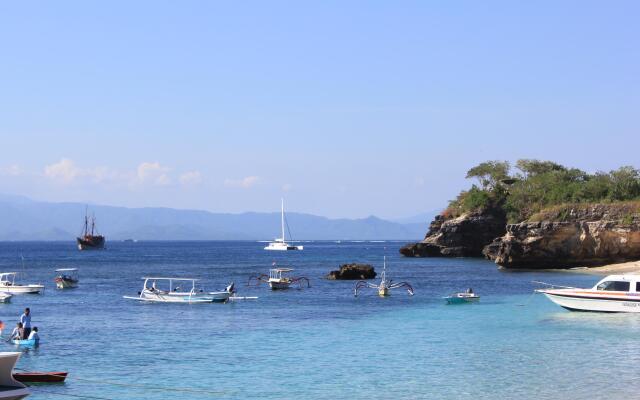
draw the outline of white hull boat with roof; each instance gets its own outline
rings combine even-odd
[[[186,303],[191,304],[221,302],[226,302],[232,294],[233,288],[233,284],[229,285],[225,291],[207,293],[202,289],[196,288],[197,279],[187,278],[145,277],[143,288],[137,297],[129,296],[123,296],[124,298],[146,302],[173,303]],[[158,287],[158,282],[163,287]]]
[[[0,273],[0,292],[15,294],[37,294],[44,290],[44,285],[38,284],[20,284],[15,282],[17,272],[7,272],[5,273]]]
[[[31,394],[30,389],[23,384],[14,379],[13,374],[13,370],[17,361],[22,353],[20,352],[0,352],[0,400],[17,400],[22,399]]]
[[[79,279],[78,268],[61,268],[56,270],[57,274],[54,280],[58,289],[74,288],[78,287]]]
[[[304,246],[300,246],[287,243],[285,240],[285,225],[284,202],[282,198],[281,209],[281,237],[274,239],[274,241],[268,243],[268,245],[263,250],[278,251],[303,250]]]
[[[573,311],[618,312],[640,312],[640,275],[633,275],[611,275],[606,277],[600,281],[591,289],[587,289],[568,287],[541,289],[537,289],[536,292],[542,293],[553,302],[566,309]]]

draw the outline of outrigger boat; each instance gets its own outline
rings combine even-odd
[[[592,289],[586,289],[553,285],[549,284],[552,288],[544,289],[537,289],[536,292],[542,293],[553,302],[566,309],[574,311],[617,312],[640,312],[640,275],[629,274],[627,275],[610,275],[602,279]],[[544,282],[534,282],[545,284]]]
[[[255,276],[251,276],[247,285],[251,285],[253,280],[256,280],[256,285],[258,285],[262,282],[268,283],[272,290],[279,290],[288,289],[293,284],[297,284],[301,289],[303,286],[303,282],[306,282],[307,287],[310,287],[310,282],[308,278],[304,277],[291,277],[286,275],[294,270],[291,268],[272,268],[269,272],[269,276],[263,275]]]
[[[77,288],[79,280],[78,268],[61,268],[54,271],[58,273],[54,279],[57,288],[59,289],[72,288]]]
[[[15,294],[37,294],[44,290],[44,285],[38,284],[30,284],[24,285],[18,284],[14,281],[18,272],[7,272],[3,273],[0,273],[0,292],[3,292]]]
[[[375,284],[362,280],[355,283],[354,290],[354,296],[357,297],[360,291],[364,288],[369,288],[376,289],[380,297],[384,297],[389,296],[392,289],[405,288],[410,296],[414,296],[414,291],[411,285],[407,282],[401,282],[393,283],[392,279],[387,279],[386,274],[386,256],[384,256],[383,266],[383,270],[381,276],[381,280],[379,284]]]
[[[457,304],[472,303],[480,301],[480,296],[476,295],[470,287],[466,292],[456,293],[450,296],[445,297],[447,304]]]
[[[234,283],[230,284],[224,291],[214,292],[204,292],[204,290],[196,288],[196,283],[199,279],[187,278],[149,277],[144,277],[144,282],[142,290],[137,297],[129,296],[122,296],[126,299],[130,299],[145,302],[180,303],[187,303],[191,304],[200,303],[226,302],[234,291]],[[164,282],[165,288],[163,289],[156,286],[158,282]],[[182,288],[181,284],[186,284],[186,288]]]
[[[12,371],[22,352],[0,352],[0,400],[17,400],[22,399],[31,394],[30,390],[22,383],[13,378]]]

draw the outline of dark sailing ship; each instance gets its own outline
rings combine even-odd
[[[90,218],[86,212],[85,217],[83,231],[80,237],[77,238],[78,250],[97,250],[104,249],[105,241],[105,236],[97,234],[95,227],[95,215]]]

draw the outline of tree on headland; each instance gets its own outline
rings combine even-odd
[[[510,164],[506,161],[486,161],[470,169],[467,173],[466,178],[477,178],[483,190],[494,190],[502,180],[509,178]]]
[[[510,164],[506,161],[486,161],[472,168],[467,172],[466,178],[477,178],[479,186],[474,184],[469,190],[462,191],[449,205],[443,215],[450,216],[458,216],[465,212],[491,210],[505,213],[510,222],[520,222],[549,207],[567,204],[581,204],[640,200],[640,171],[632,166],[625,166],[609,172],[598,172],[591,174],[576,168],[569,168],[554,162],[531,159],[520,159],[515,164],[518,171],[514,177],[510,177]]]

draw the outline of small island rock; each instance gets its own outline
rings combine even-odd
[[[341,265],[339,270],[332,271],[327,275],[327,279],[332,280],[348,280],[371,279],[375,278],[377,274],[372,266],[368,264],[363,264],[353,263],[351,264],[347,264]]]

